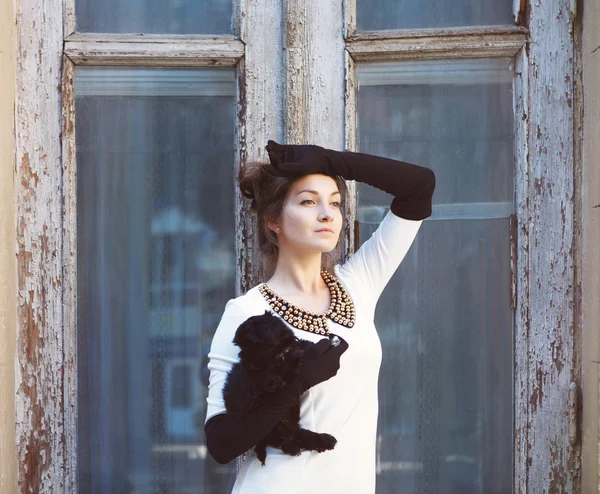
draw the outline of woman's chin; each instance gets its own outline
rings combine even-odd
[[[324,243],[319,243],[311,244],[310,246],[306,246],[306,250],[311,251],[315,253],[324,254],[331,252],[334,250],[337,244],[326,243],[322,242]]]
[[[320,250],[320,252],[324,254],[332,252],[336,248],[337,244],[337,241],[334,245],[330,244],[323,246]]]

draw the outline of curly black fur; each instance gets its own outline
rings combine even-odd
[[[261,405],[265,397],[278,391],[298,375],[301,358],[305,350],[314,344],[309,341],[297,338],[287,325],[269,310],[262,315],[251,317],[241,324],[236,331],[233,342],[241,349],[239,353],[240,361],[233,366],[228,375],[224,387],[223,394],[227,412],[240,417],[247,415]],[[302,450],[323,451],[333,449],[337,441],[333,436],[323,433],[317,433],[301,428],[299,424],[300,414],[300,397],[287,414],[267,436],[256,445],[255,450],[258,458],[264,466],[266,457],[266,446],[278,448],[288,455],[300,455]]]

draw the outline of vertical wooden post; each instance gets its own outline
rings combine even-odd
[[[16,376],[16,429],[19,460],[19,493],[52,493],[63,488],[65,467],[64,444],[65,440],[63,386],[64,364],[63,358],[62,267],[62,217],[61,90],[61,70],[63,35],[63,0],[51,0],[40,3],[34,0],[21,0],[16,3],[17,30],[17,74],[15,112],[16,127],[15,131],[17,180],[16,198],[17,204],[18,334]]]
[[[245,163],[253,161],[268,162],[268,157],[264,148],[269,138],[282,143],[283,103],[283,66],[282,5],[278,0],[270,0],[256,3],[245,0],[237,0],[234,10],[236,13],[234,31],[245,44],[244,58],[236,65],[237,73],[238,89],[235,136],[237,161],[236,168]],[[246,291],[260,281],[264,272],[264,266],[258,243],[257,227],[254,216],[249,208],[249,202],[242,197],[235,184],[236,203],[236,249],[238,260],[236,290],[238,295]]]
[[[286,5],[285,20],[286,31],[285,36],[286,41],[285,76],[286,84],[284,118],[285,137],[288,144],[316,144],[335,149],[343,149],[344,141],[344,89],[345,85],[344,68],[344,43],[342,25],[344,17],[341,1],[334,6],[330,3],[289,0]]]
[[[62,305],[63,317],[63,345],[64,365],[63,369],[64,423],[65,458],[64,487],[65,493],[77,493],[78,452],[77,431],[77,381],[77,304],[77,227],[76,212],[77,190],[75,131],[75,92],[74,88],[75,66],[67,57],[63,55],[62,88],[62,161],[63,175],[62,179],[63,195],[63,249],[62,253],[63,293]]]
[[[574,66],[573,20],[570,0],[542,0],[530,3],[527,20],[530,32],[526,66],[529,92],[522,103],[522,117],[527,127],[527,169],[518,172],[519,240],[521,256],[518,269],[516,348],[515,461],[515,492],[578,492],[579,460],[576,448],[569,443],[569,385],[579,379],[575,361],[575,344],[579,329],[574,323],[574,202],[573,88]]]

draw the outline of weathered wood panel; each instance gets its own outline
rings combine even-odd
[[[342,2],[321,2],[307,1],[306,6],[306,17],[301,25],[304,29],[305,70],[303,74],[306,97],[305,101],[307,116],[305,136],[307,142],[338,150],[343,150],[344,142],[344,106],[345,64],[343,30],[342,25],[343,19]],[[293,108],[288,108],[288,118],[293,121],[294,113]],[[288,25],[293,20],[288,17]],[[288,66],[288,74],[292,68]]]
[[[513,17],[515,21],[515,24],[520,25],[524,25],[524,19],[526,3],[526,0],[513,0]]]
[[[17,29],[17,86],[15,110],[16,126],[18,285],[18,340],[16,370],[16,430],[19,459],[19,493],[45,493],[62,492],[65,460],[64,443],[63,356],[62,273],[62,226],[61,111],[61,63],[63,39],[62,0],[51,0],[41,3],[34,0],[23,0],[16,3]]]
[[[526,36],[528,33],[528,28],[521,26],[465,26],[463,27],[454,27],[411,29],[386,30],[374,31],[353,31],[347,40],[349,42],[375,40],[384,41],[382,40],[429,38],[445,39],[458,38],[471,38],[476,39],[490,36],[496,39],[506,36],[511,37],[517,35]],[[349,10],[350,20],[352,20],[352,11],[349,6]],[[348,0],[349,4],[357,0]],[[347,32],[351,32],[349,28]]]
[[[285,144],[308,144],[308,98],[310,98],[307,76],[308,50],[306,43],[308,35],[306,24],[308,22],[306,1],[300,0],[292,2],[286,2],[286,9],[284,13],[285,32],[284,83],[285,90],[284,97],[284,120],[283,125]]]
[[[424,60],[428,59],[467,58],[513,57],[525,43],[527,38],[522,28],[515,27],[502,30],[492,29],[488,32],[482,29],[462,32],[458,30],[440,31],[434,34],[427,35],[423,32],[395,32],[395,38],[389,32],[355,34],[347,41],[347,49],[356,61],[408,60],[415,59]]]
[[[64,436],[66,456],[64,465],[64,492],[77,493],[77,460],[78,456],[77,427],[78,394],[77,383],[77,236],[77,224],[76,211],[77,191],[75,130],[75,98],[74,89],[75,65],[64,55],[63,60],[62,87],[63,91],[62,106],[62,158],[63,178],[62,182],[63,200],[63,226],[62,230],[63,240],[62,260],[63,272],[63,290],[64,380]]]
[[[65,41],[65,54],[77,65],[153,66],[234,66],[244,53],[244,43],[233,36],[190,36],[162,37],[155,35],[119,35],[75,34],[68,37]]]
[[[530,3],[528,22],[530,33],[527,67],[529,86],[523,118],[528,127],[526,171],[522,171],[518,188],[520,253],[518,289],[516,337],[516,440],[515,492],[579,492],[579,456],[569,441],[572,414],[569,405],[570,382],[578,380],[574,354],[577,328],[574,322],[574,228],[573,205],[574,184],[573,109],[573,23],[569,0],[550,0]]]
[[[235,8],[240,14],[236,19],[235,32],[245,44],[244,56],[237,66],[238,89],[237,108],[237,119],[235,132],[237,151],[236,169],[242,164],[253,161],[268,162],[268,156],[264,148],[270,138],[278,142],[283,142],[283,54],[282,21],[283,12],[281,2],[274,0],[259,2],[242,0]],[[244,293],[264,277],[264,264],[259,250],[256,220],[249,208],[249,202],[242,198],[236,184],[236,242],[238,257],[236,290],[238,294]]]
[[[63,9],[64,13],[63,22],[63,33],[64,37],[67,37],[75,32],[75,0],[63,0]]]
[[[344,113],[345,141],[345,149],[349,151],[357,151],[356,138],[357,140],[357,96],[358,84],[356,72],[356,63],[349,53],[345,50],[345,74],[344,97],[345,102]],[[342,234],[344,242],[343,249],[343,253],[346,259],[358,249],[359,236],[358,225],[356,221],[356,210],[357,206],[356,185],[355,181],[347,181],[348,193],[345,210],[345,227]]]
[[[352,36],[356,33],[356,0],[343,0],[343,16],[344,20],[343,33],[344,37],[346,40]]]
[[[515,493],[525,493],[527,476],[520,473],[526,471],[528,454],[527,413],[530,392],[528,368],[528,341],[530,336],[529,325],[529,301],[527,295],[529,291],[529,257],[528,232],[530,228],[529,205],[529,170],[528,166],[529,148],[528,104],[529,100],[529,90],[527,49],[523,48],[515,58],[514,97],[514,108],[516,128],[515,143],[515,191],[517,215],[516,298],[516,306],[514,340],[514,357],[515,361],[514,372],[514,400],[515,432],[514,443]]]
[[[340,150],[344,142],[343,120],[344,116],[344,44],[342,36],[342,6],[305,1],[287,2],[286,23],[286,57],[285,61],[286,75],[285,124],[286,142],[300,144],[312,143]]]

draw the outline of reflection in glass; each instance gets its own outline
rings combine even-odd
[[[208,379],[206,365],[208,349],[226,301],[235,296],[234,225],[234,75],[232,69],[151,69],[77,68],[76,75],[77,200],[78,340],[78,492],[89,494],[140,492],[214,493],[228,491],[236,465],[220,466],[207,454],[203,433]]]
[[[380,411],[378,427],[377,494],[404,492],[419,494],[480,494],[512,492],[513,371],[513,314],[510,303],[510,269],[509,218],[514,212],[513,187],[513,114],[510,64],[503,60],[442,61],[369,64],[359,66],[358,119],[359,150],[427,166],[436,172],[437,183],[432,217],[425,220],[412,247],[381,297],[375,317],[384,352],[380,380]],[[391,196],[361,183],[358,188],[358,214],[361,242],[372,234],[391,201]]]
[[[512,0],[424,0],[417,1],[410,0],[356,0],[356,14],[357,30],[362,31],[398,29],[410,29],[452,27],[496,25],[514,25],[512,16],[513,6]]]
[[[170,1],[148,0],[104,0],[100,2],[93,0],[76,0],[75,10],[76,16],[76,32],[109,33],[179,34],[232,34],[232,0],[174,0]]]

